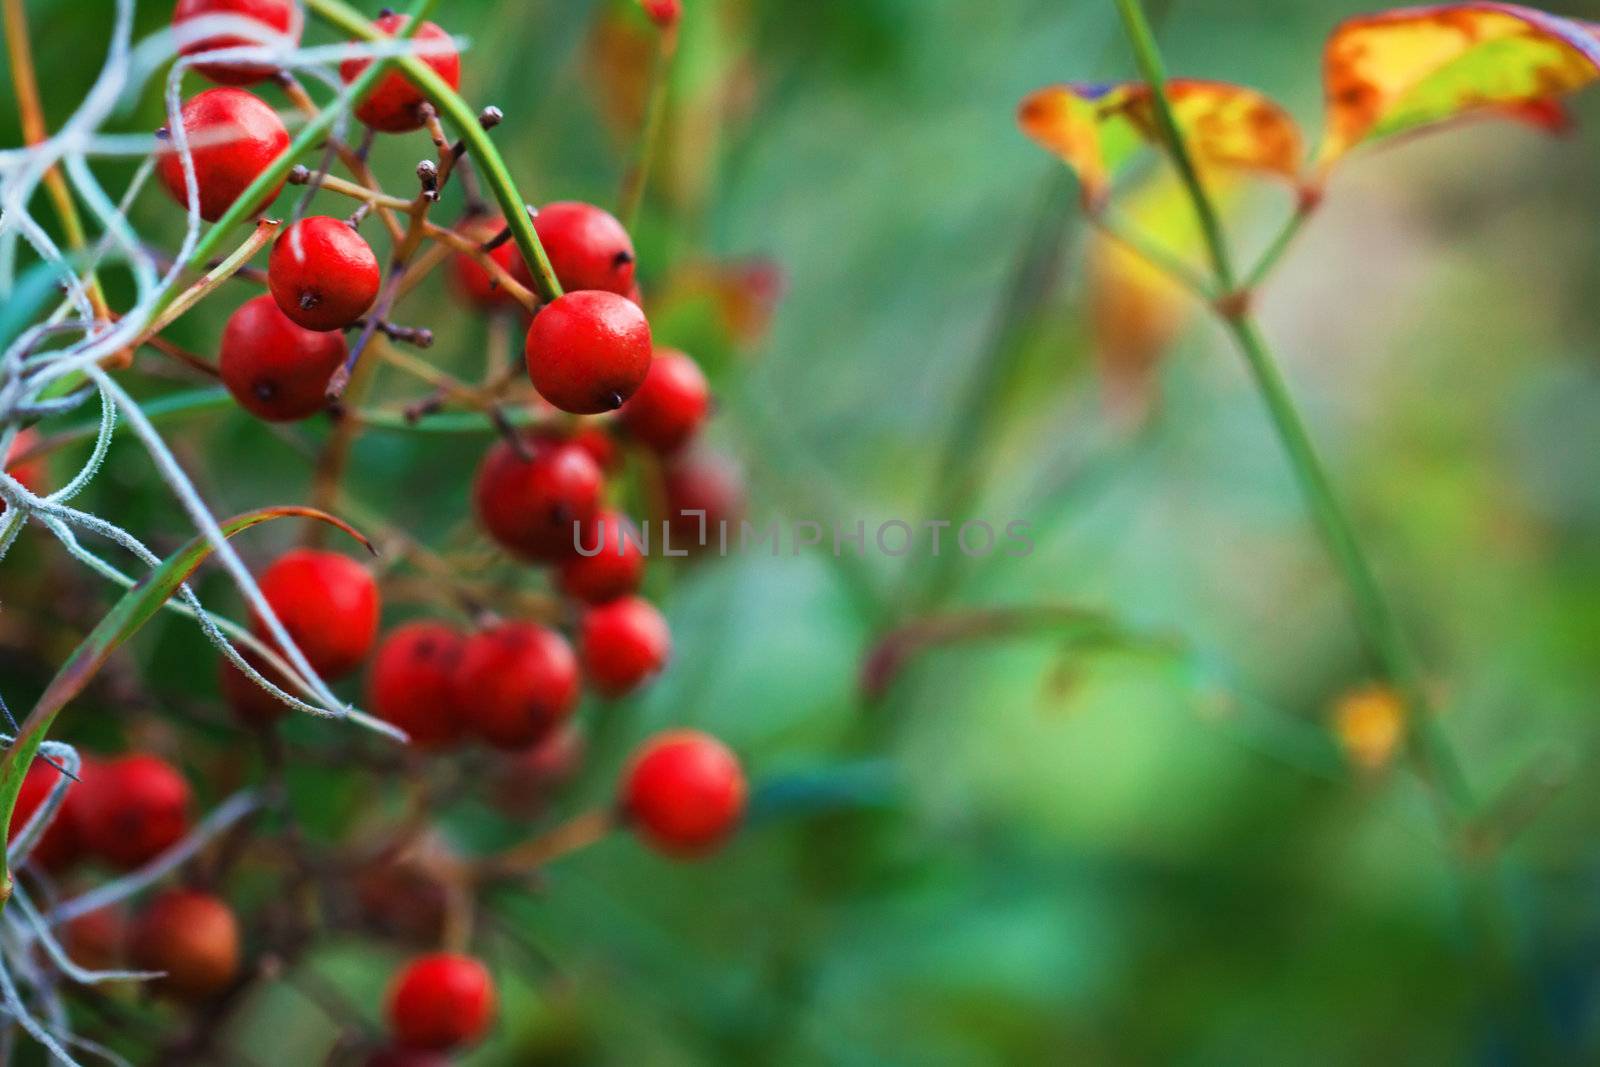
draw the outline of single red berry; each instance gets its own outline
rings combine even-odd
[[[591,421],[574,432],[571,437],[571,441],[590,455],[603,472],[609,473],[615,471],[620,465],[622,455],[620,447],[605,423]]]
[[[626,597],[593,607],[585,614],[581,628],[581,651],[586,677],[602,694],[618,698],[634,690],[662,669],[670,655],[672,635],[665,620],[653,605],[639,597]]]
[[[624,516],[616,512],[603,512],[590,531],[582,535],[577,553],[563,562],[559,572],[560,589],[569,596],[595,605],[636,593],[643,578],[646,560],[640,533]]]
[[[600,208],[583,202],[565,201],[548,204],[536,213],[533,224],[562,288],[568,291],[599,290],[626,297],[633,289],[636,263],[633,244],[626,230],[614,216]],[[532,275],[519,255],[512,268],[518,280],[531,287]]]
[[[483,1036],[494,1018],[496,998],[493,979],[481,962],[463,955],[440,953],[414,959],[398,976],[389,994],[388,1015],[391,1031],[403,1046],[424,1050],[442,1050],[474,1042]]]
[[[402,133],[420,129],[425,124],[419,108],[426,100],[424,94],[396,70],[382,78],[355,110],[356,117],[366,125],[382,132]],[[440,49],[418,57],[454,90],[460,87],[460,58],[447,32],[432,22],[425,22],[411,39]],[[399,35],[410,22],[409,16],[391,13],[376,20],[374,26],[391,37]],[[340,65],[340,78],[347,85],[355,81],[373,61],[368,58],[351,58]]]
[[[376,300],[381,282],[381,272],[377,257],[365,239],[345,221],[325,216],[314,216],[295,222],[276,239],[269,261],[268,278],[273,299],[288,318],[306,329],[325,332],[345,329],[366,313]]]
[[[297,548],[280,557],[259,580],[261,592],[309,663],[325,679],[334,679],[350,673],[366,658],[376,638],[381,610],[378,588],[370,571],[348,557],[331,552]],[[260,618],[254,619],[257,636],[267,636]]]
[[[179,772],[168,763],[152,755],[132,753],[98,766],[75,788],[82,794],[77,808],[79,828],[86,848],[118,868],[131,869],[145,864],[182,839],[189,829],[190,788]]]
[[[458,291],[470,301],[486,309],[515,306],[515,302],[489,272],[473,257],[464,253],[459,253],[452,258],[452,277]],[[498,235],[505,226],[502,218],[479,220],[465,229],[465,236],[481,244],[490,241]],[[514,265],[521,262],[514,241],[507,240],[496,246],[489,254],[498,265],[515,276],[517,271]]]
[[[213,88],[197,95],[183,105],[180,114],[194,166],[201,217],[214,222],[226,212],[253,181],[287,150],[291,141],[283,122],[269,105],[249,92],[233,88]],[[188,204],[187,186],[180,156],[169,146],[158,157],[158,174],[180,207]],[[283,188],[281,180],[253,209],[263,210]],[[163,129],[157,136],[171,141],[171,133]]]
[[[667,505],[665,520],[670,551],[697,553],[722,543],[724,529],[730,541],[740,535],[735,525],[744,517],[745,493],[742,475],[738,467],[724,455],[710,451],[692,450],[674,457],[663,473],[663,487]]]
[[[622,805],[635,830],[655,847],[668,854],[683,857],[699,856],[715,848],[734,830],[743,813],[748,788],[738,758],[717,739],[697,731],[683,730],[662,734],[649,741],[635,757],[624,779]]]
[[[13,841],[59,783],[66,783],[67,790],[51,821],[36,841],[29,858],[47,871],[59,872],[73,865],[83,854],[82,834],[78,824],[78,792],[81,788],[82,773],[79,782],[73,782],[51,761],[41,757],[35,759],[24,778],[12,815],[7,841]]]
[[[619,408],[643,384],[651,362],[651,332],[642,310],[624,297],[604,291],[582,290],[570,292],[542,308],[531,323],[526,342],[526,358],[531,380],[541,395],[555,407],[573,414],[595,414]]]
[[[219,659],[219,683],[224,699],[238,720],[246,726],[257,727],[270,726],[289,714],[291,708],[269,693],[224,657]],[[259,673],[285,691],[293,694],[294,690],[283,675],[256,655],[242,650],[245,658]]]
[[[8,451],[5,466],[6,472],[20,482],[26,489],[36,494],[40,493],[47,481],[47,468],[45,456],[40,456],[16,463],[15,458],[28,452],[38,444],[39,436],[36,430],[30,427],[22,430],[15,435]],[[0,499],[0,514],[5,510],[5,502]]]
[[[212,894],[186,889],[172,889],[155,898],[134,920],[129,943],[129,956],[136,967],[164,974],[153,982],[157,990],[176,999],[189,1002],[206,1001],[227,989],[240,972],[241,940],[237,919],[228,904]]]
[[[666,454],[679,450],[699,432],[710,410],[710,393],[707,381],[698,364],[679,350],[657,348],[645,382],[619,412],[619,418],[634,438],[655,452]]]
[[[246,302],[230,317],[223,334],[219,367],[224,384],[240,406],[263,420],[275,422],[297,421],[325,409],[328,379],[346,361],[347,349],[342,335],[313,331],[291,321],[270,295],[263,294]]]
[[[513,818],[531,819],[540,815],[555,792],[574,779],[588,749],[584,731],[571,719],[531,746],[507,754],[496,768],[490,787],[491,800],[501,812]]]
[[[604,476],[587,451],[569,441],[541,435],[528,437],[525,444],[532,458],[524,460],[508,442],[499,441],[489,450],[475,478],[474,497],[476,512],[485,529],[500,544],[521,557],[537,562],[556,562],[574,554],[578,537],[591,526],[599,512]]]
[[[463,727],[453,701],[453,679],[463,654],[465,639],[448,625],[432,622],[417,622],[401,626],[390,633],[378,649],[368,676],[368,708],[376,715],[407,733],[415,746],[427,750],[446,748],[460,737]]]
[[[123,961],[129,933],[127,915],[119,906],[107,905],[68,920],[58,935],[71,961],[82,967],[94,970],[118,969]]]
[[[454,678],[454,701],[459,714],[475,733],[496,748],[519,749],[540,741],[569,717],[577,705],[581,690],[578,661],[569,643],[557,633],[532,623],[504,623],[468,638]]]
[[[676,26],[682,14],[682,5],[681,0],[640,0],[645,12],[650,19],[663,29],[669,29]]]
[[[178,0],[171,23],[179,35],[182,55],[189,56],[216,50],[269,43],[261,39],[229,34],[210,36],[187,42],[184,24],[206,16],[234,15],[250,19],[259,24],[263,32],[262,37],[277,36],[285,38],[290,46],[298,46],[303,28],[303,20],[295,0]],[[270,64],[214,63],[197,64],[194,69],[204,77],[219,84],[233,86],[250,85],[272,76],[278,69]]]

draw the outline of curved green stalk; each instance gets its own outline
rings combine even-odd
[[[469,105],[423,61],[414,56],[401,56],[393,61],[444,117],[454,124],[499,204],[513,236],[533,276],[536,290],[544,301],[550,302],[562,295],[562,289],[529,217],[526,202],[519,193],[505,163]],[[369,41],[388,39],[374,24],[341,0],[307,0],[307,8],[342,31]]]

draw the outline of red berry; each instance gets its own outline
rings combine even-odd
[[[684,353],[673,349],[657,348],[645,382],[619,412],[619,418],[634,438],[656,452],[664,454],[678,451],[699,432],[710,410],[710,391],[705,377],[697,363]]]
[[[664,853],[690,858],[715,848],[734,830],[744,810],[747,788],[738,758],[717,739],[697,731],[683,730],[662,734],[649,741],[635,757],[624,780],[622,805],[637,832]]]
[[[536,562],[555,562],[573,555],[579,531],[588,529],[599,513],[604,476],[587,451],[570,442],[542,435],[525,439],[532,460],[524,460],[507,441],[496,442],[479,467],[474,486],[474,504],[482,525],[499,544],[520,556]]]
[[[680,19],[682,12],[682,5],[681,0],[641,0],[646,15],[662,29],[668,29],[674,27]]]
[[[465,639],[448,625],[431,622],[418,622],[401,626],[390,633],[379,648],[369,673],[367,702],[371,712],[407,733],[420,749],[440,749],[458,740],[463,726],[453,704],[453,678],[462,657]]]
[[[588,452],[603,472],[612,472],[620,465],[621,451],[616,440],[604,424],[591,422],[572,434],[571,439],[572,443]]]
[[[553,202],[539,210],[532,223],[563,289],[569,291],[600,290],[626,297],[634,287],[635,253],[629,234],[616,218],[599,207],[580,201]],[[518,280],[531,287],[533,277],[519,255],[514,262],[513,269]]]
[[[495,1012],[495,991],[492,978],[484,965],[470,957],[440,952],[413,960],[398,976],[389,994],[388,1014],[391,1030],[402,1045],[421,1050],[442,1050],[479,1040],[488,1028]]]
[[[645,558],[639,532],[624,516],[615,512],[604,512],[591,529],[583,534],[579,552],[561,564],[559,583],[563,592],[573,598],[596,604],[616,599],[636,592],[643,578]]]
[[[224,383],[239,405],[263,420],[275,422],[293,421],[309,417],[325,408],[327,382],[346,359],[347,349],[342,335],[312,331],[290,320],[270,295],[263,294],[246,302],[230,318],[221,340],[220,371]]]
[[[48,826],[36,840],[29,858],[47,871],[58,872],[74,864],[82,856],[83,844],[78,820],[80,782],[74,783],[52,762],[41,757],[34,760],[24,778],[12,815],[7,841],[13,842],[59,782],[67,782],[67,791]]]
[[[193,158],[201,217],[214,222],[226,212],[251,183],[290,147],[289,134],[273,108],[247,91],[231,88],[215,88],[198,94],[181,108],[181,120]],[[158,174],[180,207],[189,204],[181,157],[169,147],[158,156]],[[263,210],[282,189],[281,181],[253,208]],[[163,130],[158,136],[171,140],[171,134]]]
[[[531,623],[504,623],[468,638],[454,680],[454,701],[459,713],[470,728],[492,746],[517,750],[540,741],[571,715],[580,696],[579,666],[570,644],[557,633]]]
[[[602,694],[613,697],[625,695],[645,682],[665,665],[671,651],[671,634],[665,619],[649,602],[637,597],[627,597],[591,608],[584,617],[581,629],[581,650],[586,676]]]
[[[226,702],[238,720],[247,726],[258,727],[270,726],[288,714],[291,709],[248,677],[224,657],[219,660],[219,686]],[[246,651],[244,657],[258,672],[287,692],[294,692],[282,675],[258,657]]]
[[[452,258],[452,276],[457,288],[467,299],[484,308],[514,306],[515,302],[484,267],[473,257],[464,253],[459,253]],[[481,244],[491,240],[499,234],[504,227],[504,219],[496,218],[480,221],[466,228],[464,235]],[[494,248],[488,255],[501,267],[515,275],[514,263],[521,263],[514,241],[507,240]]]
[[[109,905],[86,913],[67,921],[59,936],[69,958],[82,967],[97,970],[117,969],[122,962],[129,932],[127,916],[120,907]]]
[[[131,869],[145,864],[182,839],[189,829],[190,788],[181,775],[168,763],[152,755],[138,754],[124,756],[96,767],[91,774],[84,776],[79,786],[78,825],[87,848],[117,868]]]
[[[264,34],[286,37],[291,45],[299,45],[303,21],[294,0],[179,0],[173,13],[172,26],[180,32],[181,42],[184,23],[207,16],[234,15],[251,19],[260,24]],[[238,86],[253,84],[271,76],[278,68],[265,64],[219,63],[198,64],[194,69],[209,80],[223,85]],[[181,53],[186,56],[228,48],[263,44],[268,42],[239,35],[222,34],[182,44]]]
[[[557,790],[572,780],[582,763],[587,747],[586,734],[570,719],[534,745],[508,754],[497,768],[491,786],[491,797],[496,807],[511,818],[536,818]]]
[[[353,559],[331,552],[298,548],[280,557],[258,581],[262,593],[308,662],[325,679],[334,679],[352,672],[366,658],[376,638],[380,612],[379,592],[372,574]],[[254,619],[257,636],[266,636],[260,618]]]
[[[674,458],[664,471],[663,486],[667,504],[665,520],[672,552],[685,551],[696,552],[721,543],[723,524],[727,524],[729,540],[739,536],[735,526],[744,516],[745,496],[742,476],[737,466],[722,454],[709,451],[690,451]]]
[[[333,331],[347,328],[370,309],[378,294],[382,278],[378,260],[369,244],[345,221],[318,215],[297,221],[276,239],[269,261],[268,278],[272,296],[283,313],[297,324],[312,331]]]
[[[163,972],[165,976],[155,980],[155,988],[176,999],[190,1002],[208,1000],[226,990],[239,974],[241,949],[238,922],[230,906],[214,895],[193,890],[173,889],[155,898],[135,920],[130,938],[130,959],[140,969]]]
[[[542,308],[531,323],[526,342],[526,359],[531,379],[541,395],[555,407],[574,414],[593,414],[618,409],[641,385],[649,370],[651,358],[651,332],[642,310],[624,297],[604,291],[582,290],[568,293]]]
[[[427,97],[397,70],[382,78],[355,110],[356,117],[366,125],[383,132],[402,133],[420,129],[425,124],[419,110]],[[419,56],[452,90],[460,87],[460,58],[447,32],[432,22],[424,22],[412,39],[416,42],[442,46],[442,50]],[[391,13],[376,20],[374,26],[391,37],[399,35],[410,22],[409,16]],[[340,76],[345,84],[354,83],[373,61],[367,58],[351,58],[340,65]]]

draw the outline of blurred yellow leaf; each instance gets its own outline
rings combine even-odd
[[[1341,746],[1352,763],[1368,771],[1375,771],[1389,765],[1403,743],[1406,729],[1404,704],[1398,694],[1388,686],[1374,685],[1349,692],[1338,700],[1334,709],[1334,729]]]

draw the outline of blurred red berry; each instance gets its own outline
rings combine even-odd
[[[710,851],[725,840],[737,826],[744,809],[747,787],[739,761],[719,740],[700,732],[685,730],[665,733],[649,741],[635,757],[624,779],[622,805],[636,832],[661,851],[674,856],[691,857]]]
[[[511,622],[482,631],[467,640],[454,680],[454,701],[464,722],[489,744],[504,749],[519,749],[540,741],[572,714],[580,695],[580,674],[577,659],[569,643],[556,632],[534,624]]]
[[[555,407],[573,414],[596,414],[617,409],[643,384],[651,362],[651,332],[643,312],[625,297],[604,291],[584,290],[570,292],[543,307],[533,319],[526,340],[526,360],[531,380],[541,395]]]
[[[67,789],[51,821],[36,841],[29,858],[44,869],[53,872],[60,872],[75,863],[83,853],[82,835],[78,824],[82,773],[79,782],[73,782],[51,761],[39,756],[30,766],[24,778],[13,810],[7,839],[8,843],[14,840],[59,783],[66,783]]]
[[[590,608],[585,615],[581,627],[581,650],[585,676],[599,691],[608,696],[617,697],[631,692],[660,671],[667,661],[671,650],[670,630],[665,620],[653,605],[639,597],[628,597]]]
[[[642,5],[648,17],[664,30],[674,27],[682,16],[682,0],[641,0]]]
[[[421,1050],[443,1050],[474,1042],[483,1036],[494,1018],[496,996],[492,978],[484,965],[470,957],[445,952],[414,959],[398,976],[389,994],[388,1015],[391,1031],[402,1045]]]
[[[620,420],[634,438],[655,452],[666,454],[679,450],[698,434],[710,411],[710,389],[698,363],[677,349],[657,348],[645,381],[619,412]]]
[[[627,231],[615,217],[601,208],[583,202],[565,201],[548,204],[540,209],[532,221],[563,291],[599,290],[625,297],[634,289],[635,250]],[[532,275],[519,255],[512,268],[518,280],[531,287]]]
[[[366,125],[382,132],[402,133],[420,129],[425,124],[419,109],[426,100],[425,95],[398,71],[393,71],[382,78],[355,110],[356,117]],[[447,32],[432,22],[424,22],[412,39],[416,42],[440,47],[439,51],[419,56],[451,89],[458,89],[460,81],[460,58]],[[409,16],[391,13],[376,20],[375,26],[390,37],[398,36],[410,22]],[[340,78],[347,85],[357,80],[373,61],[367,58],[351,58],[340,65]]]
[[[524,440],[532,459],[523,459],[507,441],[498,441],[488,452],[477,473],[474,486],[474,507],[484,528],[496,542],[517,555],[536,562],[554,562],[573,556],[579,533],[589,528],[599,513],[604,475],[587,451],[572,442],[538,434]]]
[[[178,888],[159,895],[135,918],[129,941],[130,958],[137,968],[165,973],[153,982],[156,989],[176,999],[192,1002],[208,1000],[226,990],[240,972],[241,940],[236,916],[227,903],[208,893]]]
[[[325,410],[328,380],[345,361],[348,352],[342,335],[312,331],[290,320],[270,295],[262,294],[243,304],[229,319],[222,338],[219,368],[223,382],[238,404],[262,420],[275,422],[296,421]]]
[[[178,0],[172,19],[173,28],[182,34],[186,23],[208,16],[234,15],[254,20],[267,34],[286,37],[291,45],[298,46],[304,22],[294,0]],[[242,86],[261,81],[273,75],[278,68],[269,64],[215,63],[198,64],[193,68],[204,77],[221,85]],[[190,56],[209,51],[262,44],[261,40],[235,34],[221,34],[182,44],[181,55]]]
[[[606,424],[591,421],[572,434],[571,442],[586,451],[594,460],[603,472],[610,473],[620,465],[621,458],[621,449]]]
[[[723,524],[727,524],[729,540],[739,537],[736,526],[744,517],[745,495],[743,479],[738,467],[724,455],[710,451],[692,450],[674,457],[664,470],[663,485],[667,505],[665,519],[672,551],[698,552],[722,543]]]
[[[179,772],[164,760],[148,754],[131,754],[97,765],[76,788],[81,794],[77,807],[79,833],[86,848],[117,868],[131,869],[145,864],[182,839],[189,830],[190,787]]]
[[[47,480],[46,458],[40,456],[16,463],[15,458],[33,449],[39,442],[39,433],[31,427],[19,431],[14,437],[7,453],[6,471],[26,488],[37,495],[42,491]],[[4,502],[0,500],[0,511],[4,510]]]
[[[350,326],[370,309],[377,297],[381,282],[381,269],[370,244],[345,221],[325,216],[313,216],[294,223],[276,239],[269,261],[268,276],[272,296],[283,313],[298,325],[313,331],[335,331]]]
[[[535,744],[507,754],[497,767],[491,785],[491,796],[497,808],[511,817],[530,818],[537,816],[555,792],[571,781],[582,764],[587,748],[586,736],[577,724],[570,719]]]
[[[354,890],[363,916],[368,924],[384,936],[422,946],[436,945],[444,934],[449,906],[450,891],[440,876],[425,863],[414,857],[409,856],[369,866],[356,874]]]
[[[452,276],[458,292],[479,306],[487,309],[515,306],[515,302],[489,272],[473,256],[458,252],[452,259]],[[466,228],[465,236],[480,243],[486,243],[496,237],[504,227],[504,220],[498,217],[478,221]],[[492,260],[508,272],[516,275],[514,264],[522,263],[515,242],[509,239],[496,246],[489,254]]]
[[[60,932],[60,940],[70,959],[80,967],[95,970],[119,969],[124,961],[129,932],[127,915],[117,906],[105,906],[68,920]]]
[[[414,622],[394,629],[379,647],[369,673],[367,703],[370,711],[408,734],[413,744],[426,751],[447,747],[460,738],[463,724],[453,702],[453,679],[462,657],[465,639],[451,627],[437,622]]]
[[[193,159],[201,217],[214,222],[226,212],[251,183],[289,147],[290,139],[284,124],[273,109],[261,99],[241,89],[215,88],[198,94],[182,106],[180,116]],[[172,133],[164,129],[157,135],[166,139],[169,146],[158,155],[158,174],[180,207],[189,203],[181,158],[172,146]],[[263,210],[282,189],[281,181],[253,209]]]
[[[561,564],[558,580],[561,590],[568,596],[594,604],[610,601],[636,592],[642,582],[646,561],[639,531],[620,513],[609,511],[601,514],[591,530],[582,535],[579,551]]]
[[[348,557],[332,552],[298,548],[281,556],[259,579],[261,592],[309,663],[325,679],[336,679],[356,669],[370,652],[377,635],[380,611],[378,587],[370,571]],[[257,636],[268,637],[261,619],[253,619]]]

